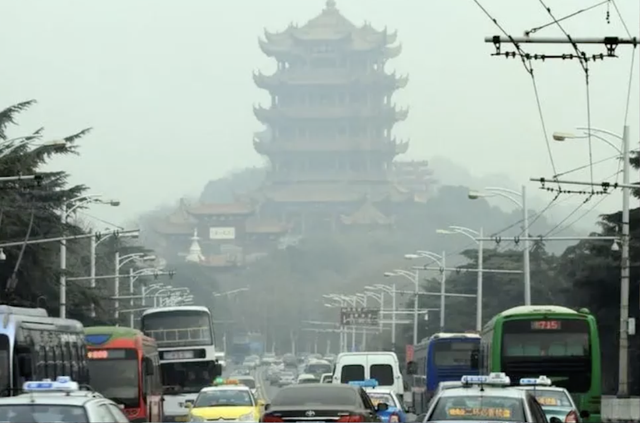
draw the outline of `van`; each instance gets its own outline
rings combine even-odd
[[[333,375],[333,383],[348,383],[352,381],[361,381],[369,379],[376,379],[379,387],[393,390],[401,401],[404,395],[404,389],[403,378],[401,373],[398,359],[396,354],[392,352],[350,352],[338,354],[335,364],[335,369]]]

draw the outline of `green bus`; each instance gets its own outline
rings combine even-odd
[[[565,388],[570,392],[580,411],[589,411],[588,421],[600,421],[601,383],[601,354],[599,337],[595,318],[585,309],[577,311],[565,307],[537,305],[535,306],[519,306],[503,311],[491,319],[484,327],[481,334],[481,351],[479,365],[482,374],[493,372],[505,372],[511,379],[513,385],[518,384],[521,378],[529,378],[544,375],[550,378],[556,386]]]

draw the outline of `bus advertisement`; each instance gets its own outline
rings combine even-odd
[[[124,327],[116,327],[103,326],[85,328],[85,338],[87,345],[87,353],[89,370],[92,377],[92,387],[106,397],[123,406],[123,410],[131,422],[154,422],[163,421],[162,406],[162,386],[158,350],[155,341],[138,330]]]
[[[426,412],[428,403],[441,382],[458,381],[465,375],[479,375],[479,362],[480,336],[472,333],[436,333],[413,348],[413,357],[416,371],[412,391],[413,405],[418,413]]]
[[[589,415],[588,421],[599,421],[601,412],[601,357],[599,335],[595,318],[585,308],[578,311],[559,306],[520,306],[503,311],[490,320],[483,329],[480,360],[481,368],[484,372],[505,372],[511,379],[512,383],[516,383],[522,378],[532,378],[544,375],[551,379],[554,385],[566,389],[573,397],[580,411],[588,411]]]
[[[144,312],[141,319],[141,329],[146,335],[155,339],[159,348],[164,400],[164,422],[183,422],[188,420],[187,400],[194,400],[201,389],[212,384],[213,380],[222,375],[222,369],[216,358],[215,343],[213,325],[211,314],[208,308],[200,306],[177,306],[148,309]]]
[[[24,382],[33,380],[54,379],[60,376],[68,376],[80,384],[90,383],[86,355],[86,349],[82,324],[76,320],[50,317],[45,309],[14,307],[3,305],[0,308],[0,319],[3,323],[0,327],[0,396],[12,396],[20,393]]]

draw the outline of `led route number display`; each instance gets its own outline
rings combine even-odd
[[[558,402],[557,398],[549,397],[538,397],[537,395],[536,399],[540,405],[545,406],[558,406]]]
[[[493,418],[502,418],[507,419],[511,418],[511,410],[504,408],[498,408],[478,407],[470,408],[458,407],[456,408],[451,408],[447,409],[447,414],[451,417],[470,417]]]
[[[122,359],[126,358],[126,350],[122,349],[107,349],[103,350],[91,350],[87,351],[87,359],[94,359],[98,360],[103,359]]]
[[[557,320],[549,320],[547,321],[532,321],[531,324],[531,329],[534,330],[560,330],[561,328],[561,322]]]

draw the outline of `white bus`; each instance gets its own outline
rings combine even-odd
[[[11,396],[20,392],[25,381],[49,379],[55,380],[59,376],[69,376],[72,380],[82,384],[89,384],[89,375],[83,325],[77,320],[50,317],[44,308],[25,308],[0,305],[0,397]]]
[[[222,374],[222,369],[216,358],[215,343],[213,325],[211,314],[208,308],[200,306],[177,306],[148,309],[144,312],[141,318],[141,331],[156,340],[159,352],[164,391],[164,421],[171,422],[187,421],[188,411],[185,404],[187,400],[194,400],[201,389],[212,384],[215,378]]]

